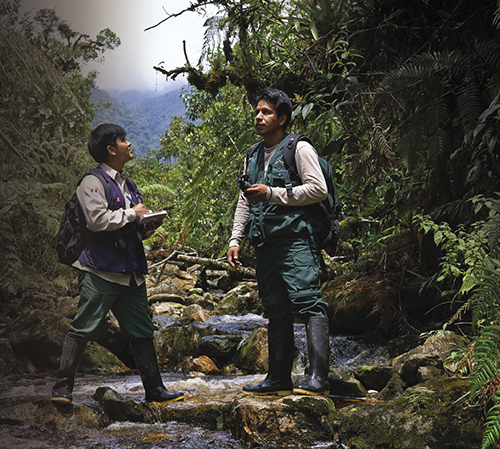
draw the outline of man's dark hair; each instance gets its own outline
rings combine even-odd
[[[115,124],[101,124],[92,131],[87,141],[87,146],[90,154],[96,162],[100,163],[108,161],[109,154],[107,149],[108,145],[115,145],[118,138],[126,138],[126,132],[123,127]]]
[[[264,88],[258,92],[255,101],[255,106],[262,100],[266,101],[267,103],[272,104],[275,108],[279,117],[286,113],[287,119],[284,126],[287,127],[291,119],[292,113],[292,105],[290,100],[287,94],[281,90],[269,88]]]

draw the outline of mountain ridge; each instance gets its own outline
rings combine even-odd
[[[142,92],[137,90],[115,93],[96,88],[91,91],[91,99],[96,105],[97,112],[91,124],[95,127],[102,123],[115,123],[123,126],[127,133],[127,138],[132,144],[132,149],[138,156],[143,157],[150,151],[160,148],[160,140],[170,125],[173,116],[185,116],[186,108],[180,95],[186,90],[182,87],[159,95],[153,91],[150,98],[147,92]],[[128,102],[122,101],[127,98],[132,101]]]

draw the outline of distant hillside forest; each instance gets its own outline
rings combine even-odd
[[[98,88],[94,88],[91,93],[91,99],[96,106],[97,112],[92,122],[93,127],[106,122],[118,123],[127,130],[127,139],[132,143],[132,147],[135,153],[140,156],[145,156],[149,151],[160,149],[160,140],[170,125],[171,120],[175,116],[183,117],[185,113],[185,106],[181,96],[182,88],[164,94],[153,98],[146,98],[136,105],[132,105],[121,101],[112,94]]]

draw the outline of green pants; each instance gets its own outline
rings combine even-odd
[[[94,341],[98,339],[101,326],[109,310],[111,310],[119,323],[121,331],[125,338],[132,341],[151,338],[154,332],[154,325],[149,314],[147,295],[145,283],[137,286],[133,276],[129,287],[107,281],[89,272],[79,271],[79,285],[80,297],[78,312],[70,326],[69,336],[77,340]]]
[[[300,234],[277,243],[265,244],[256,248],[257,264],[256,270],[260,296],[264,309],[264,316],[270,319],[275,319],[285,317],[291,313],[304,318],[314,316],[327,317],[327,304],[323,301],[320,288],[319,265],[320,254],[314,241],[308,234]]]

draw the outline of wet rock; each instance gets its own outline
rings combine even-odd
[[[417,383],[423,383],[431,379],[436,378],[449,377],[449,374],[445,370],[440,368],[437,366],[433,366],[425,365],[427,366],[422,366],[418,368],[417,377]]]
[[[335,430],[342,433],[344,443],[357,449],[372,449],[376,448],[393,449],[440,449],[451,446],[455,449],[468,449],[481,447],[482,433],[482,425],[478,411],[471,407],[464,407],[463,401],[456,401],[460,398],[466,396],[469,389],[469,379],[461,378],[448,378],[446,379],[433,379],[416,387],[408,388],[400,398],[386,403],[376,403],[367,407],[351,406],[340,409],[336,414]]]
[[[450,354],[454,350],[458,347],[463,346],[463,342],[460,337],[452,332],[447,331],[445,332],[440,332],[430,337],[422,344],[399,356],[394,358],[392,364],[396,372],[400,371],[402,367],[408,360],[417,357],[434,356],[438,357],[441,361],[445,360]]]
[[[203,322],[207,320],[210,316],[211,314],[204,310],[200,305],[196,304],[192,304],[192,305],[185,307],[183,312],[183,316],[195,319],[198,322]]]
[[[153,409],[159,417],[161,422],[176,421],[188,423],[196,423],[196,425],[215,430],[231,430],[231,418],[233,414],[233,408],[237,405],[237,401],[233,398],[229,398],[225,400],[209,398],[199,398],[171,404],[157,403],[151,405]]]
[[[368,393],[366,389],[360,381],[352,377],[347,380],[341,378],[333,373],[329,373],[328,379],[330,386],[330,394],[332,395],[346,397],[366,397]]]
[[[125,398],[110,387],[99,387],[96,392],[92,397],[99,402],[103,410],[112,421],[126,421],[146,423],[147,422],[152,422],[152,418],[146,409],[146,408],[129,398]]]
[[[285,447],[291,443],[305,445],[318,441],[331,441],[335,408],[333,402],[325,397],[291,396],[283,398],[257,397],[243,397],[229,397],[223,400],[197,398],[195,403],[193,400],[172,404],[153,404],[162,421],[175,421],[193,423],[213,429],[230,431],[233,435],[251,447]]]
[[[209,357],[203,355],[194,359],[193,359],[190,365],[190,370],[198,372],[205,374],[219,374],[220,371],[215,364]]]
[[[218,333],[217,329],[202,323],[198,323],[192,319],[184,318],[182,320],[191,320],[188,322],[182,322],[160,329],[155,335],[155,341],[157,352],[158,360],[163,369],[171,370],[176,369],[189,369],[189,362],[192,358],[200,356],[200,343],[202,338],[208,335],[213,335]]]
[[[378,397],[380,400],[387,401],[399,398],[407,387],[407,384],[403,381],[399,375],[393,374],[384,389],[380,393]]]
[[[78,372],[83,373],[91,373],[95,374],[104,373],[117,373],[122,372],[128,367],[123,364],[117,356],[104,347],[96,343],[92,342],[87,344]],[[131,365],[132,361],[128,361]],[[133,366],[135,366],[134,362]]]
[[[215,311],[216,303],[213,298],[209,293],[206,293],[201,296],[199,295],[191,295],[185,298],[185,304],[188,305],[196,304],[200,306],[204,309],[208,311]]]
[[[444,369],[443,361],[454,350],[463,343],[460,337],[452,332],[439,332],[429,338],[421,345],[393,359],[392,364],[394,373],[399,375],[404,382],[411,386],[425,379],[425,375],[426,370],[421,370],[421,367],[433,367],[434,372],[439,372]],[[440,377],[445,374],[439,374]]]
[[[215,360],[219,365],[224,364],[231,360],[236,355],[238,347],[241,341],[241,337],[234,335],[209,335],[201,339],[200,346],[200,352]]]
[[[218,315],[237,315],[238,311],[237,302],[237,296],[230,294],[228,294],[224,297],[216,304],[214,312]]]
[[[419,375],[419,369],[422,367],[432,366],[441,371],[443,367],[442,361],[438,355],[428,355],[414,354],[395,363],[398,365],[394,367],[394,372],[399,375],[404,382],[410,386],[418,383],[421,378]]]
[[[392,373],[392,367],[374,366],[368,366],[364,365],[357,368],[354,372],[355,378],[359,380],[367,390],[374,390],[381,391],[387,384],[390,378]]]
[[[262,312],[262,306],[258,295],[257,284],[253,282],[248,282],[237,285],[237,287],[231,290],[226,294],[221,302],[216,306],[216,313],[221,314],[235,314],[254,313],[258,314]]]
[[[162,282],[157,285],[151,284],[153,283],[148,282],[148,296],[152,296],[160,294],[164,294],[181,295],[184,293],[178,286],[168,279],[164,279]]]
[[[245,314],[249,313],[262,314],[263,310],[262,304],[257,291],[251,291],[238,296],[237,303],[237,309],[240,314]]]
[[[242,345],[239,352],[239,356],[241,369],[248,373],[267,373],[268,369],[268,356],[269,358],[268,348],[267,329],[259,327],[255,329]]]
[[[171,278],[170,279],[173,284],[185,293],[194,288],[196,284],[196,277],[192,275],[185,271],[179,270],[176,274],[176,276]]]
[[[39,399],[32,401],[19,403],[15,405],[9,406],[4,405],[0,411],[0,422],[14,425],[36,427],[49,429],[51,431],[72,431],[80,429],[98,429],[110,424],[109,419],[100,411],[87,406],[73,403],[68,405],[53,404],[49,399]]]
[[[181,317],[185,308],[182,304],[165,302],[156,303],[152,306],[153,314],[158,316],[165,315],[176,317]]]
[[[335,408],[332,401],[323,397],[295,396],[289,396],[282,399],[256,398],[250,398],[240,401],[233,411],[232,433],[239,439],[252,446],[271,444],[275,447],[285,446],[292,442],[296,444],[309,445],[317,441],[333,440],[333,420]]]

